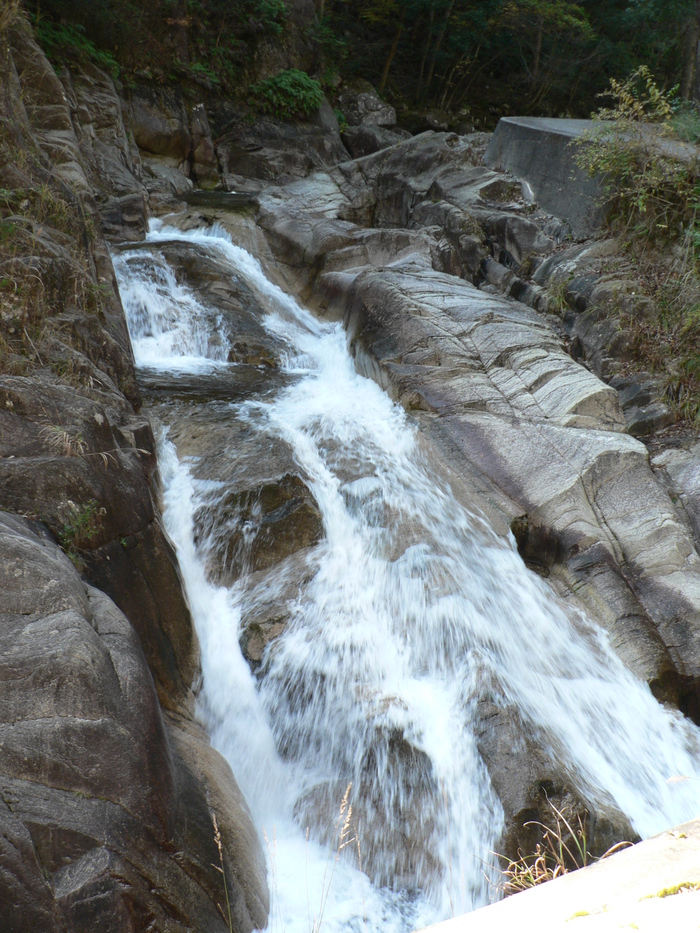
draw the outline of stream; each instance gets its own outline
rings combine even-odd
[[[270,928],[295,933],[314,929],[408,931],[484,905],[496,896],[495,850],[503,829],[503,811],[477,747],[479,697],[487,690],[502,703],[514,705],[540,746],[572,775],[587,798],[619,807],[642,837],[699,815],[700,732],[679,714],[662,707],[618,659],[597,626],[561,603],[547,584],[525,567],[512,542],[501,539],[460,501],[407,415],[374,382],[356,373],[341,324],[320,321],[267,279],[255,258],[234,244],[222,228],[182,232],[153,222],[147,243],[114,255],[115,267],[149,413],[160,428],[159,453],[165,524],[176,550],[202,649],[203,680],[198,708],[215,745],[229,761],[266,847],[272,900]],[[252,568],[249,556],[261,526],[230,492],[246,488],[247,464],[263,476],[279,445],[302,478],[322,519],[322,535],[276,567]],[[229,362],[234,340],[225,314],[185,282],[167,258],[173,244],[226,270],[232,288],[260,311],[259,327],[276,351],[275,367]],[[241,635],[270,600],[278,606],[276,638],[268,644],[255,671],[241,653]],[[225,572],[213,572],[224,554]]]

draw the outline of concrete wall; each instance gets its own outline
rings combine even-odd
[[[578,238],[589,236],[600,227],[603,217],[599,201],[602,195],[601,180],[589,176],[575,164],[576,147],[570,144],[592,125],[586,120],[509,117],[500,119],[485,156],[485,163],[490,168],[507,171],[529,184],[535,199],[544,210],[569,223],[574,236]]]

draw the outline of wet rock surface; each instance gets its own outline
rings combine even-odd
[[[659,696],[694,714],[700,674],[700,562],[689,524],[649,468],[647,450],[629,434],[632,407],[645,408],[648,386],[608,386],[572,358],[559,318],[547,313],[543,284],[522,282],[518,270],[532,252],[556,261],[567,229],[560,223],[532,209],[516,182],[479,165],[481,139],[427,134],[284,187],[268,187],[259,195],[257,221],[290,286],[328,317],[343,318],[358,370],[373,378],[414,414],[434,450],[470,484],[496,528],[519,518],[518,544],[522,554],[572,606],[582,606],[608,631],[616,652]],[[507,812],[506,855],[535,843],[523,824],[552,818],[547,800],[590,823],[601,850],[631,832],[624,818],[588,802],[564,771],[535,748],[522,747],[522,725],[498,705],[487,708],[480,748]],[[252,652],[257,656],[273,634],[272,628],[251,633]],[[229,218],[231,229],[251,238],[250,222]],[[527,305],[502,296],[506,288],[528,300]],[[493,282],[482,274],[493,256]]]
[[[230,585],[243,573],[267,569],[294,553],[318,543],[323,535],[322,519],[312,494],[298,475],[286,473],[277,480],[265,483],[255,488],[228,493],[209,507],[202,507],[195,516],[196,538],[209,538],[212,542],[208,550],[210,577],[219,585]]]
[[[132,241],[143,238],[149,197],[127,104],[121,100],[110,77],[92,66],[56,74],[21,21],[0,46],[0,109],[4,134],[0,182],[27,215],[2,216],[10,237],[0,256],[1,272],[17,286],[0,297],[3,335],[0,350],[0,629],[0,679],[4,683],[2,711],[0,906],[3,929],[61,931],[115,930],[222,931],[229,927],[217,904],[225,900],[212,821],[215,811],[221,831],[235,929],[247,932],[266,924],[268,899],[264,863],[252,821],[232,773],[193,717],[193,688],[200,674],[198,645],[173,550],[154,506],[155,449],[150,421],[143,415],[126,324],[105,236]]]

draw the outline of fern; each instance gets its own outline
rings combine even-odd
[[[250,102],[258,111],[286,120],[298,119],[308,116],[320,107],[324,100],[323,92],[319,82],[305,73],[297,69],[291,69],[253,85],[250,89]]]

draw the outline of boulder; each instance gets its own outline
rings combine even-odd
[[[356,79],[350,82],[345,82],[340,89],[338,96],[338,103],[349,126],[371,125],[385,127],[391,127],[396,125],[396,112],[394,108],[381,99],[370,83],[362,79]]]
[[[546,850],[547,830],[553,831],[555,839],[560,831],[573,856],[568,868],[581,867],[574,861],[580,839],[573,838],[563,819],[575,833],[579,826],[586,840],[587,852],[594,857],[600,857],[611,847],[621,842],[636,842],[639,838],[625,816],[615,808],[587,801],[585,794],[576,788],[576,776],[570,774],[534,741],[517,710],[498,696],[498,691],[483,690],[478,709],[477,747],[489,773],[490,779],[504,812],[505,827],[496,852],[506,861],[517,861],[524,855],[533,856],[539,849]]]
[[[252,126],[241,112],[216,141],[216,151],[223,175],[277,182],[282,184],[293,179],[306,176],[312,172],[348,159],[348,155],[341,142],[336,120],[326,103],[317,114],[305,121],[290,123],[267,117],[259,118]],[[235,189],[239,184],[235,179],[228,186]],[[335,123],[335,127],[329,131],[328,121]]]
[[[141,85],[132,89],[130,96],[131,116],[131,123],[135,140],[139,148],[153,155],[164,156],[179,160],[180,166],[187,163],[192,151],[192,139],[187,112],[182,92],[178,87],[158,88],[145,85]]]
[[[199,540],[208,542],[208,575],[219,585],[231,585],[242,573],[266,569],[295,553],[319,542],[323,536],[323,524],[320,512],[311,492],[299,476],[287,472],[280,478],[253,488],[228,493],[212,505],[201,507],[195,515],[195,534]]]
[[[3,754],[0,774],[3,802],[0,816],[6,845],[0,848],[0,908],[7,933],[29,929],[83,933],[100,926],[137,931],[146,923],[158,930],[228,930],[228,925],[215,906],[223,897],[221,876],[209,868],[218,861],[211,815],[215,812],[220,822],[236,929],[249,931],[264,924],[267,910],[264,862],[250,818],[228,766],[209,745],[201,728],[174,721],[165,723],[138,635],[109,597],[85,583],[42,525],[3,512],[0,516],[0,619],[0,677],[4,685],[0,725]]]
[[[353,158],[360,158],[402,142],[409,134],[382,126],[364,123],[358,126],[348,126],[341,135],[341,139]]]
[[[190,129],[192,137],[192,170],[200,186],[209,187],[217,185],[220,181],[216,152],[206,111],[204,104],[198,103],[191,108],[190,115]]]

